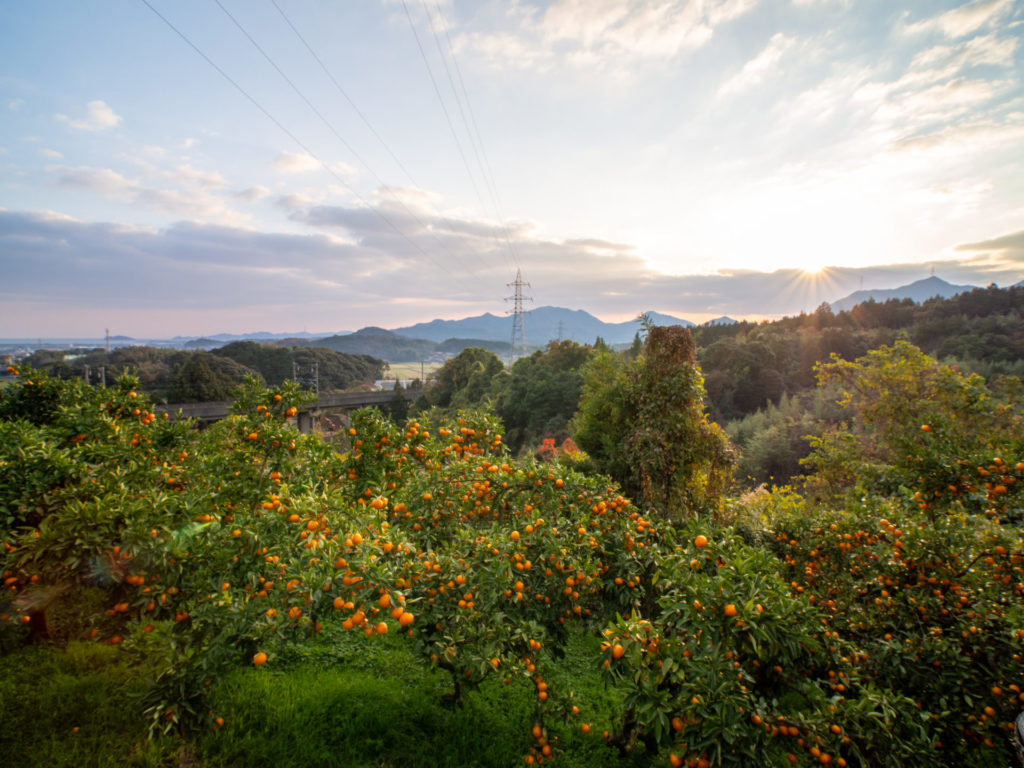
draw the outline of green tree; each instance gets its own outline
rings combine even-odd
[[[560,443],[569,435],[568,424],[578,405],[583,384],[581,369],[593,353],[592,349],[569,340],[550,342],[545,349],[515,362],[507,378],[502,380],[502,386],[497,402],[497,411],[505,423],[507,444],[514,453],[518,453],[525,445],[536,442],[542,437],[551,437]]]
[[[469,347],[444,363],[436,373],[435,384],[429,396],[431,404],[442,408],[455,410],[480,405],[491,392],[493,379],[504,373],[504,365],[494,353],[480,347]]]
[[[229,399],[235,383],[223,373],[214,371],[208,360],[209,354],[196,352],[190,355],[182,365],[177,369],[168,392],[169,401],[178,403],[218,401]]]
[[[841,389],[840,405],[845,409],[845,418],[812,440],[812,452],[804,462],[813,472],[809,479],[810,487],[820,496],[836,499],[868,492],[914,498],[922,509],[953,507],[978,512],[985,510],[1007,511],[1013,516],[1020,516],[1020,503],[1009,501],[1020,496],[1016,482],[1001,482],[1003,456],[1018,457],[1024,453],[1024,423],[1018,406],[994,396],[981,377],[938,362],[908,342],[900,341],[892,346],[881,347],[852,362],[836,359],[819,366],[818,374],[821,384],[836,383]]]
[[[576,442],[591,455],[600,470],[617,479],[630,493],[643,497],[645,503],[665,517],[676,518],[717,511],[734,464],[734,455],[722,430],[706,418],[703,381],[695,356],[695,346],[689,330],[678,326],[649,328],[642,356],[623,364],[599,355],[586,373],[583,394],[574,424]]]

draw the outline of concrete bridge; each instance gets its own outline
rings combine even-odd
[[[346,413],[363,408],[374,406],[389,406],[395,399],[396,395],[395,391],[370,391],[366,392],[345,392],[320,395],[318,401],[297,407],[296,424],[301,433],[306,434],[312,431],[315,417],[323,413]],[[223,419],[230,415],[233,401],[216,401],[209,402],[154,405],[153,409],[156,414],[167,412],[171,418],[193,418],[203,422],[211,422]],[[422,393],[422,389],[406,389],[401,392],[407,401],[414,400]]]

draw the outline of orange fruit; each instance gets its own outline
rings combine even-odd
[[[695,537],[694,543],[697,548],[702,548],[706,547],[709,542],[707,537],[702,534]]]
[[[724,609],[724,613],[726,617],[735,617],[738,613],[737,609],[735,605],[730,603],[726,605]]]
[[[262,652],[257,652],[253,657],[253,664],[257,666],[261,666],[267,662],[267,657],[266,653]]]

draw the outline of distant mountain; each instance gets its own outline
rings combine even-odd
[[[274,333],[266,332],[256,332],[239,334],[221,333],[211,335],[202,338],[223,342],[253,340],[251,341],[270,341],[286,339],[313,339],[322,338],[332,334],[312,334],[304,331],[302,332]],[[180,336],[172,337],[171,341],[177,341],[181,342],[194,340],[198,337]],[[336,335],[344,335],[351,332],[347,331],[338,331]]]
[[[731,317],[725,316],[720,317],[709,320],[702,324],[705,326],[722,326],[735,324],[737,321]]]
[[[429,360],[436,352],[437,344],[429,340],[413,338],[380,328],[368,327],[354,333],[310,340],[309,346],[322,347],[349,354],[361,354],[368,355],[391,362],[416,362]]]
[[[561,338],[584,343],[593,343],[599,335],[608,344],[629,343],[641,328],[641,322],[636,319],[620,323],[607,323],[584,311],[547,306],[525,312],[524,328],[527,345],[544,346],[550,341]],[[439,342],[449,339],[472,339],[507,342],[511,340],[512,317],[487,314],[456,320],[439,320],[393,329],[394,334]],[[647,312],[650,319],[657,325],[681,325],[692,328],[693,322],[656,312]]]
[[[892,289],[859,290],[830,304],[833,312],[846,311],[859,304],[869,300],[873,300],[880,303],[890,299],[910,299],[916,303],[920,303],[928,299],[935,297],[949,298],[958,294],[974,290],[976,286],[951,284],[934,276]]]
[[[183,348],[187,350],[197,349],[210,350],[224,345],[223,341],[207,338],[200,338],[188,341],[183,344]]]

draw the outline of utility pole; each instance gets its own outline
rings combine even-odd
[[[525,351],[525,338],[523,301],[533,301],[532,297],[523,296],[523,287],[531,287],[529,283],[523,282],[521,278],[521,270],[517,268],[516,278],[514,282],[507,284],[507,287],[514,289],[514,295],[504,300],[513,302],[513,309],[506,312],[513,316],[513,322],[509,360],[510,366],[514,356],[517,340],[520,347],[521,352]]]
[[[106,328],[106,351],[108,355],[110,352],[110,332],[109,328]]]
[[[310,388],[315,394],[319,395],[319,379],[318,362],[314,362],[307,364],[301,366],[293,360],[293,381]]]

